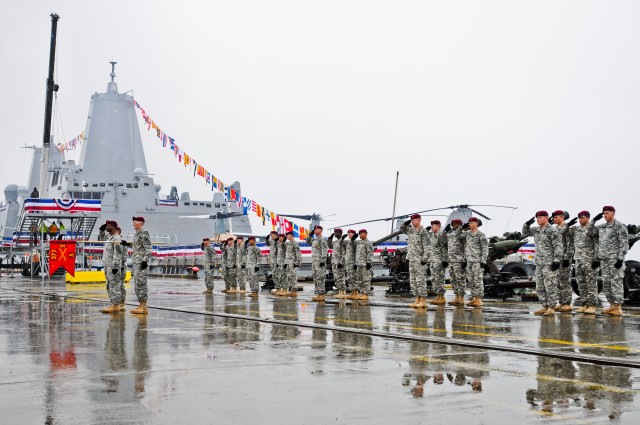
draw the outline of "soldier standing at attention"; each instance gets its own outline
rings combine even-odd
[[[325,293],[326,261],[328,253],[328,246],[327,241],[322,237],[323,227],[319,225],[316,225],[312,234],[309,235],[304,241],[311,246],[312,256],[312,271],[316,297],[313,298],[312,301],[325,302]]]
[[[276,296],[286,296],[286,275],[284,267],[286,260],[286,234],[278,234],[278,240],[276,246],[277,254],[276,261],[277,267],[276,265],[277,272],[275,276],[276,278]]]
[[[356,248],[356,279],[358,283],[357,287],[359,292],[355,300],[368,300],[368,293],[371,286],[372,274],[371,270],[373,257],[373,243],[367,238],[368,234],[367,229],[360,229],[359,234],[360,240],[357,241]]]
[[[122,246],[122,260],[121,265],[120,272],[118,276],[119,280],[119,286],[121,289],[121,302],[119,306],[120,311],[125,311],[126,307],[125,308],[126,292],[125,288],[126,268],[126,263],[128,255],[128,247],[132,245],[122,238],[121,233],[121,228],[116,226],[116,233],[120,239]]]
[[[134,237],[132,258],[133,268],[133,277],[136,295],[140,304],[138,308],[130,311],[134,314],[148,314],[147,304],[148,294],[147,282],[148,268],[148,263],[151,257],[152,249],[149,232],[143,229],[145,222],[144,217],[133,217],[133,227],[136,232]]]
[[[236,281],[239,288],[238,293],[242,294],[246,294],[246,247],[242,236],[238,236],[236,240]]]
[[[427,231],[421,224],[421,216],[418,214],[412,214],[409,220],[405,221],[399,230],[408,236],[407,258],[409,262],[409,272],[411,291],[416,298],[413,303],[408,305],[412,308],[426,308],[427,286],[427,277],[426,270],[429,259],[429,235]]]
[[[332,271],[336,287],[338,291],[336,298],[346,298],[346,280],[345,257],[345,243],[343,237],[343,231],[339,228],[335,228],[333,233],[330,236],[328,240],[328,246],[332,251],[331,257]]]
[[[276,270],[277,262],[276,260],[277,256],[277,252],[276,245],[278,237],[278,233],[275,231],[271,231],[269,235],[265,238],[265,242],[269,249],[269,265],[271,270],[272,280],[274,284],[274,287],[276,287]]]
[[[484,289],[483,280],[483,271],[486,267],[488,256],[488,243],[485,234],[478,230],[479,220],[475,217],[471,217],[468,222],[468,231],[464,231],[465,239],[465,258],[467,266],[467,278],[471,292],[472,300],[465,305],[476,308],[482,308],[483,304]]]
[[[260,266],[261,253],[260,249],[256,245],[256,238],[252,236],[248,238],[248,243],[246,255],[246,266],[247,280],[249,283],[251,293],[250,293],[249,297],[258,297],[259,289],[259,285],[258,274]]]
[[[455,219],[451,221],[451,230],[445,227],[445,233],[447,237],[448,259],[450,267],[450,278],[455,296],[454,300],[447,303],[450,305],[459,306],[464,305],[465,287],[465,279],[467,263],[465,259],[465,241],[466,237],[462,230],[463,222],[459,219]]]
[[[563,247],[563,251],[561,257],[561,266],[558,272],[558,297],[559,305],[555,307],[555,311],[562,312],[572,312],[571,303],[572,299],[571,272],[571,261],[573,258],[574,249],[570,233],[570,227],[575,221],[570,225],[565,224],[565,214],[563,210],[557,210],[552,213],[552,217],[561,239]]]
[[[230,237],[227,240],[225,245],[222,249],[223,253],[222,255],[224,282],[225,280],[225,288],[222,292],[229,294],[236,293],[236,279],[236,248],[234,243],[234,239]]]
[[[448,266],[448,249],[446,236],[441,230],[441,222],[438,220],[432,220],[431,223],[430,247],[429,252],[430,270],[436,298],[430,302],[434,305],[442,305],[446,303],[444,296],[445,292],[445,271]]]
[[[536,269],[535,273],[536,283],[536,291],[540,301],[542,308],[534,313],[536,315],[553,316],[555,312],[554,307],[557,303],[558,297],[558,271],[560,267],[560,263],[563,253],[562,241],[557,230],[549,225],[548,216],[547,211],[538,211],[535,216],[529,220],[523,225],[522,234],[523,238],[533,236],[536,247],[535,259]],[[534,221],[537,221],[538,227],[530,228]]]
[[[214,272],[216,265],[216,254],[214,249],[210,242],[210,238],[203,238],[203,242],[201,248],[204,252],[204,271],[206,290],[202,293],[209,295],[213,293],[214,283]]]
[[[285,252],[284,276],[284,287],[285,295],[292,297],[297,297],[297,270],[302,260],[299,244],[294,239],[294,235],[292,231],[286,232]]]
[[[356,295],[357,291],[356,281],[355,276],[355,252],[357,240],[357,234],[355,230],[349,229],[347,235],[343,236],[345,255],[345,267],[347,271],[347,279],[348,283],[351,293],[349,296],[345,296],[344,298],[350,298]]]
[[[123,248],[120,242],[122,240],[116,232],[117,222],[109,220],[105,224],[105,228],[109,236],[104,245],[103,264],[106,280],[106,287],[111,304],[108,308],[101,310],[104,313],[115,313],[121,311],[120,305],[125,302],[122,298],[123,288],[120,287],[120,281],[119,276],[122,265],[123,257]]]
[[[600,263],[596,260],[597,244],[598,244],[597,231],[593,223],[590,222],[590,213],[587,211],[578,212],[579,226],[570,227],[572,242],[574,247],[575,271],[579,292],[581,307],[576,310],[577,313],[591,314],[596,315],[595,306],[597,302],[597,274]]]
[[[603,290],[610,305],[609,309],[603,309],[602,313],[606,315],[621,316],[622,314],[621,306],[624,300],[623,282],[624,276],[624,259],[629,247],[628,242],[628,230],[624,224],[615,219],[615,208],[612,206],[605,206],[600,214],[593,218],[594,223],[604,216],[605,223],[597,226],[598,232],[598,245],[597,258],[600,262],[603,281]]]

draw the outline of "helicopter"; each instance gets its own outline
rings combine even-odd
[[[297,214],[278,214],[279,216],[291,218],[295,218],[303,220],[308,220],[310,221],[308,229],[314,229],[316,225],[320,225],[322,221],[327,221],[326,218],[327,217],[335,216],[337,214],[330,214],[326,216],[322,216],[322,215],[317,213],[313,213],[309,215]]]

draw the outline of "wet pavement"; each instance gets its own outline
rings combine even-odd
[[[640,309],[627,309],[623,318],[566,314],[542,318],[531,315],[538,303],[488,301],[483,312],[459,307],[429,308],[427,312],[417,312],[403,306],[408,300],[384,297],[384,287],[377,287],[369,305],[332,301],[322,304],[311,303],[311,285],[305,284],[297,299],[281,299],[262,293],[260,299],[221,294],[222,283],[218,281],[213,297],[202,295],[203,281],[150,279],[149,317],[136,317],[128,312],[109,316],[99,312],[108,299],[103,285],[66,285],[61,282],[2,277],[0,286],[0,423],[120,423],[245,423],[256,424],[487,423],[498,424],[550,422],[575,423],[638,423],[640,419]],[[549,355],[555,353],[586,356],[579,361],[563,360]],[[620,366],[601,366],[596,359],[620,362]],[[428,338],[446,338],[463,344],[444,344]],[[465,346],[464,341],[489,345],[489,349]],[[128,303],[135,304],[133,292],[127,284]],[[503,351],[500,347],[520,349],[519,353]]]

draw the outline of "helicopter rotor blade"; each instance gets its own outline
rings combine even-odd
[[[469,205],[467,206],[484,207],[494,207],[499,208],[514,209],[512,210],[518,209],[518,207],[508,206],[499,205],[495,205],[487,204],[488,205],[472,204],[474,205]]]
[[[488,220],[492,220],[487,216],[474,209],[470,208],[469,209],[478,215]]]

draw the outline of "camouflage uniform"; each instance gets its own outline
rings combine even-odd
[[[445,235],[441,230],[436,233],[430,232],[429,256],[430,266],[430,270],[433,284],[433,288],[437,296],[444,296],[445,292],[445,268],[442,263],[447,261],[448,255],[447,239]]]
[[[315,293],[319,295],[324,295],[326,291],[325,288],[326,266],[326,261],[328,253],[328,245],[326,239],[322,237],[315,237],[311,233],[304,241],[311,246],[312,254],[312,267],[313,279],[315,287]]]
[[[276,248],[277,240],[272,239],[271,234],[267,236],[265,241],[267,246],[269,247],[269,259],[268,259],[272,274],[272,278],[274,282],[274,286],[276,284],[277,254],[277,246]]]
[[[470,230],[464,232],[465,242],[465,258],[467,262],[467,277],[472,297],[483,298],[484,292],[482,264],[486,264],[488,257],[488,243],[485,234],[478,230],[475,234]]]
[[[204,248],[204,266],[205,284],[207,289],[214,289],[214,275],[216,263],[216,255],[214,247],[211,245],[209,245]]]
[[[124,246],[122,246],[123,251],[122,260],[119,277],[120,286],[121,290],[121,298],[123,304],[126,299],[125,281],[127,268],[128,248]],[[122,241],[124,239],[119,235]]]
[[[447,234],[448,260],[450,268],[450,278],[454,293],[459,296],[465,296],[465,277],[466,275],[464,266],[465,260],[465,242],[466,236],[463,232],[461,226],[457,229],[452,231]]]
[[[255,268],[259,268],[261,260],[261,253],[260,249],[256,246],[248,245],[246,253],[246,268],[247,280],[249,283],[251,293],[257,293],[259,289],[258,270]]]
[[[350,290],[357,290],[356,281],[356,274],[354,269],[355,263],[355,257],[357,238],[357,234],[353,240],[348,236],[344,241],[344,250],[345,254],[344,258],[348,284]]]
[[[605,223],[597,226],[598,232],[598,247],[597,256],[601,263],[601,267],[603,282],[603,290],[607,299],[610,304],[622,304],[624,300],[624,293],[623,282],[625,269],[624,262],[624,258],[628,250],[628,231],[625,225],[614,219],[612,223]],[[616,269],[614,265],[619,259],[623,262],[622,267]]]
[[[359,239],[356,244],[356,257],[355,264],[357,268],[356,273],[357,288],[361,294],[366,294],[370,291],[372,276],[371,265],[373,258],[373,243],[368,239]]]
[[[569,227],[564,223],[556,227],[561,238],[563,246],[563,251],[560,259],[566,264],[568,262],[566,267],[562,266],[558,272],[558,300],[560,305],[570,305],[572,300],[571,271],[571,261],[573,257],[574,249]]]
[[[409,272],[410,284],[413,295],[417,297],[427,297],[427,276],[426,269],[429,258],[429,235],[426,229],[422,226],[416,228],[409,224],[403,224],[400,229],[408,237],[407,258],[409,262]]]
[[[136,231],[133,242],[133,252],[132,256],[133,270],[133,277],[136,295],[139,302],[146,302],[148,297],[147,283],[148,265],[151,257],[152,249],[149,232],[143,229]],[[141,269],[141,262],[147,262],[147,268]]]
[[[286,255],[286,239],[281,242],[279,240],[276,244],[277,249],[276,264],[276,272],[274,277],[275,283],[275,287],[278,289],[284,289],[286,286],[286,276],[284,267],[285,263]]]
[[[296,241],[291,241],[287,240],[285,243],[285,263],[286,267],[283,272],[284,278],[284,289],[292,293],[296,289],[297,283],[297,267],[300,265],[302,257],[299,245]]]
[[[124,302],[122,295],[124,291],[120,277],[122,273],[122,264],[124,256],[124,250],[121,244],[121,239],[120,235],[114,234],[109,237],[104,245],[103,264],[106,280],[106,286],[111,304],[116,305],[120,304]],[[118,270],[115,274],[111,271],[114,269]]]
[[[332,271],[336,288],[340,291],[346,290],[346,274],[347,272],[345,266],[345,241],[341,237],[334,240],[332,236],[328,241],[328,248],[332,249],[331,261],[332,265]]]
[[[533,236],[536,248],[535,259],[536,269],[535,273],[536,285],[536,291],[540,301],[541,305],[554,308],[558,301],[558,271],[551,269],[552,263],[557,262],[559,263],[563,254],[562,242],[558,231],[550,225],[545,226],[544,228],[538,227],[531,228],[530,224],[524,223],[522,230],[522,238],[526,237]]]
[[[236,246],[236,281],[240,291],[246,290],[246,277],[247,279],[246,260],[247,250],[246,245],[241,244]]]
[[[223,248],[222,260],[223,262],[223,270],[225,285],[225,290],[235,289],[237,285],[236,280],[236,273],[237,269],[236,262],[236,246],[234,245],[230,246],[225,244]]]
[[[592,268],[592,262],[596,260],[597,245],[598,243],[597,230],[593,224],[590,222],[585,226],[580,225],[571,227],[570,234],[574,248],[575,268],[576,279],[578,284],[579,294],[580,300],[582,305],[595,306],[597,302],[597,275],[598,270]]]

